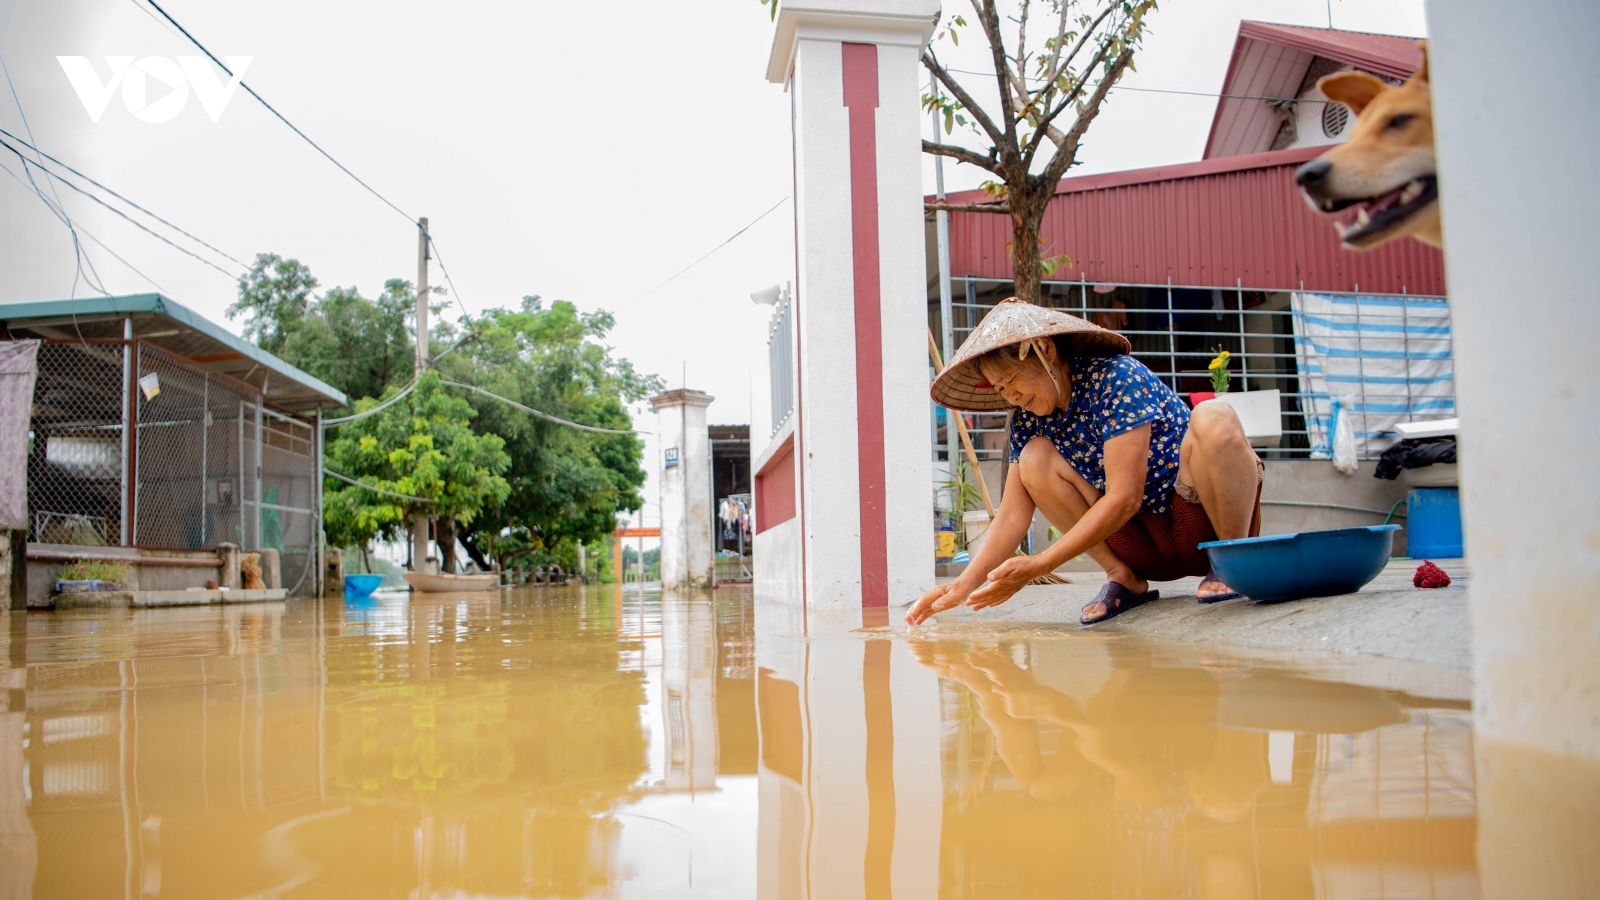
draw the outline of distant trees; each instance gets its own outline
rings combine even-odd
[[[230,318],[245,315],[245,334],[263,348],[346,393],[352,399],[380,396],[389,385],[408,383],[416,365],[410,323],[414,314],[415,293],[411,282],[392,278],[375,300],[368,300],[354,287],[335,287],[320,296],[313,294],[319,283],[304,263],[269,253],[258,255],[251,272],[239,281],[239,299],[226,311]]]
[[[436,513],[444,566],[452,567],[456,539],[481,567],[500,563],[575,566],[578,546],[593,544],[614,530],[617,513],[641,508],[643,442],[635,435],[588,432],[538,418],[492,398],[440,383],[447,380],[468,384],[569,421],[625,432],[633,426],[626,406],[660,389],[659,379],[638,374],[626,360],[614,358],[602,341],[615,323],[609,312],[580,313],[571,303],[528,296],[516,310],[495,309],[453,324],[439,320],[429,345],[442,351],[410,396],[374,416],[328,430],[325,456],[330,469],[380,488],[435,501],[426,507],[327,478],[325,485],[325,527],[330,545],[364,547],[375,538],[398,539],[414,512]],[[228,315],[245,317],[245,333],[263,347],[350,395],[355,411],[369,410],[411,383],[414,371],[413,284],[391,279],[376,300],[367,299],[354,287],[316,293],[318,281],[300,261],[261,253],[250,273],[240,280],[240,295]]]

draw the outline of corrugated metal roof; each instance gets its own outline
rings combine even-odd
[[[247,380],[259,389],[265,382],[267,400],[288,409],[299,410],[348,405],[346,394],[230,332],[196,312],[158,293],[134,295],[0,304],[0,320],[14,332],[21,330],[43,337],[123,338],[122,318],[134,319],[135,336],[212,369],[237,378],[260,374]]]
[[[1310,210],[1291,178],[1295,168],[1327,148],[1310,147],[1063,180],[1044,218],[1042,233],[1045,255],[1067,254],[1075,264],[1054,279],[1103,283],[1188,286],[1283,290],[1353,291],[1442,295],[1446,292],[1441,252],[1409,239],[1392,242],[1370,252],[1344,250],[1329,219]],[[1008,243],[1013,239],[1009,216],[987,213],[954,212],[950,221],[952,275],[1010,279],[1012,272]],[[984,202],[981,191],[950,195],[951,203]]]
[[[1313,58],[1322,57],[1389,78],[1405,79],[1421,65],[1423,57],[1418,38],[1244,20],[1240,26],[1221,92],[1224,96],[1219,98],[1203,156],[1207,158],[1267,149],[1280,120],[1268,101],[1253,98],[1264,97],[1294,98]]]
[[[1332,59],[1376,73],[1396,78],[1406,78],[1420,66],[1423,55],[1418,43],[1421,38],[1404,36],[1279,24],[1247,20],[1241,23],[1238,40],[1258,39]]]

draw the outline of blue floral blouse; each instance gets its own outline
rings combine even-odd
[[[1078,474],[1103,492],[1106,487],[1103,446],[1105,441],[1149,423],[1151,427],[1150,458],[1141,512],[1161,514],[1170,512],[1179,465],[1179,447],[1189,425],[1189,410],[1180,398],[1142,363],[1128,355],[1108,357],[1072,357],[1069,407],[1042,418],[1020,407],[1014,411],[1010,433],[1011,461],[1017,462],[1024,447],[1036,435],[1048,438]]]

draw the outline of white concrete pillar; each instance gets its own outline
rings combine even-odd
[[[1428,3],[1430,72],[1462,435],[1462,499],[1473,623],[1479,864],[1484,898],[1592,898],[1600,881],[1600,864],[1590,846],[1600,800],[1600,529],[1600,474],[1590,461],[1600,441],[1600,421],[1594,414],[1592,363],[1600,322],[1593,249],[1600,180],[1593,149],[1600,144],[1600,119],[1586,112],[1600,89],[1600,5],[1579,0],[1529,0],[1512,8],[1487,0]],[[1491,58],[1517,60],[1514,76],[1492,72]]]
[[[932,582],[932,482],[928,385],[926,296],[921,174],[919,58],[939,12],[938,0],[803,0],[781,5],[767,75],[791,91],[798,270],[796,305],[798,370],[794,446],[798,527],[794,529],[803,602],[819,607],[903,605],[914,600]]]
[[[705,409],[715,398],[700,391],[684,389],[659,394],[650,401],[658,416],[658,433],[661,447],[660,470],[661,510],[661,577],[663,586],[709,586],[713,575],[710,466],[711,452]]]
[[[1475,709],[1480,736],[1600,759],[1600,545],[1600,473],[1591,462],[1600,441],[1600,420],[1594,413],[1592,360],[1600,319],[1594,252],[1594,210],[1600,206],[1600,172],[1593,155],[1600,142],[1600,118],[1582,113],[1600,92],[1600,5],[1570,0],[1528,0],[1511,16],[1494,0],[1454,0],[1429,4],[1430,59],[1448,281],[1451,295],[1458,405],[1462,421],[1462,497],[1474,616]],[[1511,79],[1483,63],[1489,57],[1519,60]],[[1536,138],[1524,125],[1538,122]]]

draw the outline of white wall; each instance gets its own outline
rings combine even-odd
[[[1593,391],[1592,361],[1600,320],[1595,260],[1595,210],[1600,207],[1599,118],[1589,113],[1600,86],[1600,4],[1579,0],[1530,0],[1510,9],[1492,0],[1454,0],[1429,6],[1430,60],[1462,435],[1462,496],[1474,622],[1475,711],[1480,736],[1600,760],[1600,495],[1600,469],[1592,463],[1600,432]],[[1485,59],[1516,59],[1514,68],[1483,65]]]

